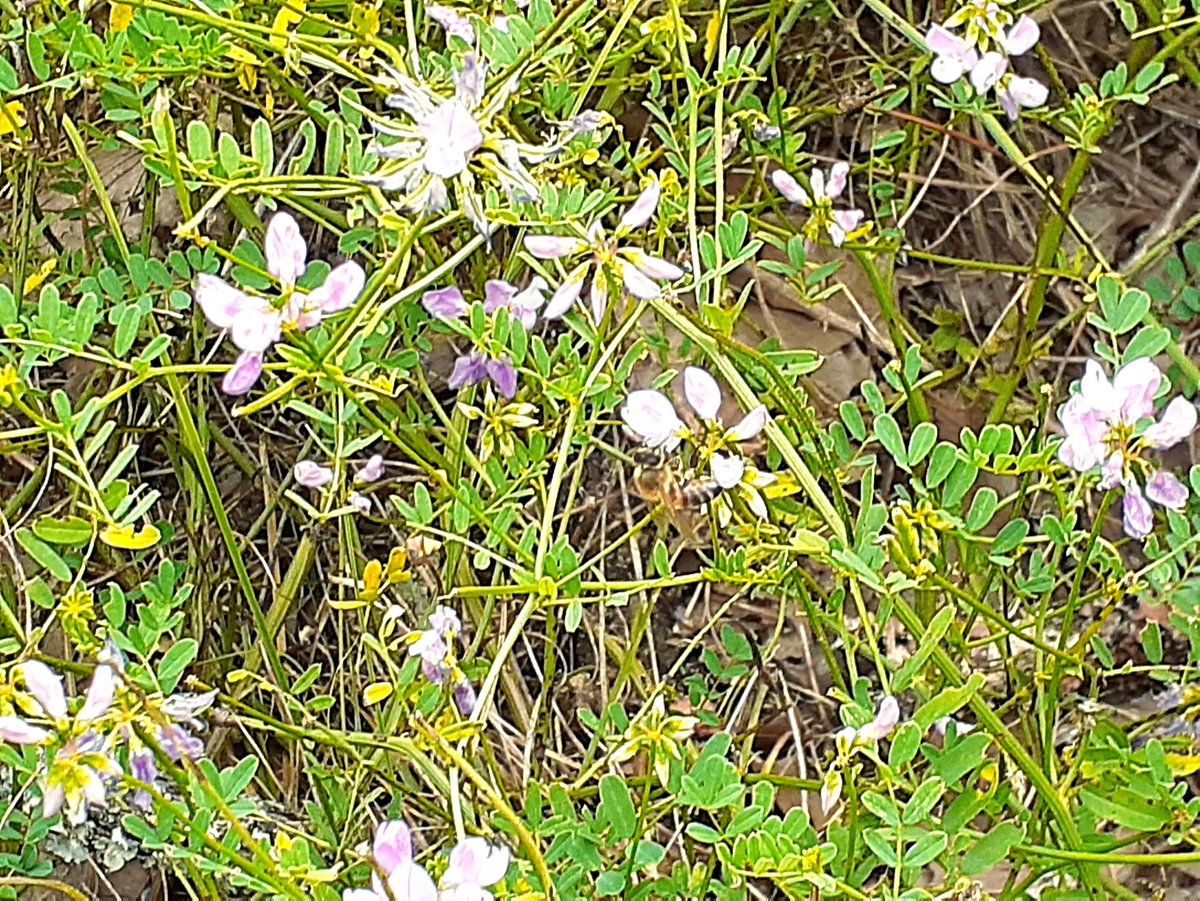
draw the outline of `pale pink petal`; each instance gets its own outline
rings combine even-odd
[[[745,464],[742,458],[718,452],[713,455],[710,461],[710,473],[714,481],[723,489],[729,489],[739,484],[745,472]]]
[[[1163,411],[1159,420],[1148,427],[1142,435],[1143,440],[1150,448],[1163,449],[1171,447],[1190,436],[1197,428],[1197,410],[1193,403],[1179,396],[1171,400]]]
[[[622,216],[617,228],[617,232],[626,232],[640,227],[646,224],[654,214],[660,199],[661,187],[657,179],[652,179],[633,204]]]
[[[414,863],[410,862],[399,866],[388,876],[387,885],[391,897],[397,901],[438,901],[439,895],[436,885],[424,868]]]
[[[89,767],[81,767],[85,774],[81,789],[82,796],[87,803],[96,806],[106,806],[106,794],[104,782],[98,773]]]
[[[1009,81],[1006,87],[1007,92],[1017,106],[1021,108],[1032,109],[1043,105],[1048,101],[1049,91],[1047,86],[1035,79],[1019,76],[1013,76]]]
[[[525,235],[524,244],[527,250],[535,257],[542,259],[555,259],[582,251],[587,247],[586,243],[578,238],[566,236],[552,235]]]
[[[793,176],[782,169],[774,169],[771,174],[771,180],[773,185],[788,202],[796,204],[806,205],[810,203],[809,195]]]
[[[1126,481],[1125,475],[1124,456],[1119,450],[1111,454],[1104,462],[1101,469],[1101,479],[1097,486],[1103,490],[1114,488]]]
[[[1114,376],[1112,384],[1119,403],[1119,414],[1122,422],[1131,424],[1154,415],[1154,399],[1161,385],[1163,377],[1160,368],[1149,357],[1143,357],[1134,360],[1119,369]]]
[[[965,41],[938,23],[929,28],[925,37],[925,42],[929,51],[940,56],[952,56],[961,57],[968,49]]]
[[[246,351],[239,355],[233,366],[228,370],[222,381],[221,389],[223,393],[232,396],[241,396],[249,392],[258,381],[263,370],[263,361],[261,355]]]
[[[425,169],[432,174],[445,178],[455,177],[466,169],[468,157],[483,144],[483,134],[469,109],[459,99],[455,98],[443,102],[420,126],[426,142],[423,164]]]
[[[41,743],[50,737],[51,732],[33,725],[18,717],[17,716],[0,716],[0,740],[15,744],[24,745]]]
[[[311,460],[301,460],[294,465],[293,474],[296,482],[304,487],[316,489],[328,484],[333,480],[334,475],[331,468],[323,466]]]
[[[210,323],[221,330],[230,328],[236,315],[244,309],[260,303],[218,277],[205,273],[199,273],[197,277],[193,295],[196,302]]]
[[[750,411],[734,426],[727,432],[725,437],[729,440],[736,442],[741,442],[749,440],[757,436],[765,426],[768,419],[767,408],[763,405],[758,405]]]
[[[640,438],[646,446],[656,448],[669,452],[680,444],[679,432],[684,428],[670,400],[658,391],[645,389],[631,392],[620,410],[621,418],[629,429]]]
[[[239,349],[253,353],[261,353],[281,338],[281,312],[266,306],[243,309],[235,317],[230,329],[230,338]]]
[[[35,660],[28,660],[19,667],[19,671],[29,692],[49,718],[57,720],[64,719],[67,715],[67,705],[62,678],[42,662]]]
[[[899,709],[897,700],[889,695],[882,700],[877,710],[875,718],[872,722],[861,728],[858,733],[859,739],[878,741],[888,736],[898,723],[899,719]]]
[[[511,852],[507,847],[490,845],[481,837],[469,837],[460,842],[450,853],[447,869],[440,882],[441,888],[450,888],[469,885],[484,887],[492,885],[502,880],[507,871],[511,857]]]
[[[652,280],[631,263],[621,261],[620,268],[623,283],[626,290],[633,296],[643,300],[655,298],[662,293],[662,289]],[[597,278],[593,283],[593,289],[601,279]]]
[[[1123,523],[1126,534],[1135,539],[1143,538],[1150,533],[1153,527],[1153,516],[1152,509],[1136,484],[1132,483],[1126,485],[1126,491],[1123,504]]]
[[[462,316],[468,309],[468,305],[461,291],[457,286],[452,285],[444,288],[428,290],[422,295],[422,306],[432,317],[440,319],[453,319]]]
[[[390,875],[399,865],[413,862],[411,831],[403,820],[388,820],[380,824],[376,831],[373,842],[373,858],[385,875]]]
[[[846,188],[850,167],[849,163],[841,161],[833,164],[830,170],[829,179],[824,196],[831,199],[839,197]]]
[[[694,366],[687,366],[683,373],[684,395],[690,406],[703,420],[712,421],[717,419],[722,399],[721,389],[715,379],[704,369]]]
[[[458,37],[469,44],[473,44],[475,37],[470,21],[452,8],[436,4],[428,4],[425,8],[426,13],[433,21],[442,26],[449,35]]]
[[[652,279],[675,281],[684,276],[684,270],[674,264],[660,258],[652,256],[634,248],[621,248],[619,252],[642,273]]]
[[[45,789],[43,797],[43,816],[47,818],[54,816],[60,812],[65,801],[65,787],[60,783],[56,783]]]
[[[327,314],[337,312],[349,307],[357,300],[363,289],[366,278],[365,272],[357,262],[347,261],[332,270],[321,285],[308,294],[308,305],[314,307]]]
[[[590,285],[590,306],[593,322],[598,326],[602,321],[608,305],[608,289],[602,273],[597,272]]]
[[[286,287],[291,287],[304,274],[307,254],[307,248],[297,223],[291,215],[285,212],[274,214],[268,224],[264,244],[264,250],[268,272],[275,277]]]
[[[579,299],[588,270],[589,264],[585,263],[576,268],[553,294],[542,311],[543,319],[552,320],[560,318],[568,312]]]
[[[951,56],[944,55],[935,57],[930,70],[932,77],[941,84],[951,84],[958,80],[971,68],[965,60]]]
[[[1023,14],[1008,31],[1003,38],[1002,45],[1010,56],[1019,56],[1032,49],[1039,39],[1040,35],[1040,30],[1035,20],[1028,15]]]
[[[859,226],[865,215],[862,210],[854,209],[848,209],[846,210],[836,210],[833,214],[833,221],[842,231],[844,236],[855,231]]]
[[[1121,408],[1121,396],[1107,377],[1103,369],[1097,361],[1089,359],[1085,364],[1085,369],[1079,383],[1078,394],[1091,409],[1100,413],[1113,416],[1118,414]]]
[[[975,90],[980,94],[985,94],[993,88],[1007,69],[1008,65],[1007,57],[995,52],[990,52],[984,54],[971,72],[971,82]]]
[[[1189,496],[1189,490],[1182,482],[1171,473],[1161,470],[1153,475],[1147,482],[1145,488],[1145,493],[1148,499],[1164,507],[1178,511],[1184,507]]]
[[[106,665],[96,666],[83,706],[76,715],[77,722],[88,722],[101,716],[108,711],[112,704],[115,690],[115,674],[112,668]]]
[[[469,52],[462,58],[462,68],[455,73],[454,80],[457,97],[468,110],[473,110],[481,103],[486,81],[486,63],[480,61],[474,52]]]

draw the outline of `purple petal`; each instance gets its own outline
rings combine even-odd
[[[460,289],[453,285],[448,287],[426,291],[422,297],[422,306],[432,317],[440,319],[451,319],[461,317],[469,307]]]
[[[1123,504],[1123,523],[1126,534],[1135,539],[1140,539],[1149,534],[1153,527],[1153,516],[1152,509],[1135,482],[1126,485],[1126,491]]]
[[[1059,447],[1058,455],[1061,462],[1081,472],[1085,472],[1102,463],[1107,457],[1107,447],[1105,439],[1108,431],[1108,426],[1102,415],[1095,410],[1081,390],[1058,409],[1058,418],[1066,435]]]
[[[357,300],[363,289],[366,278],[365,272],[357,262],[347,261],[332,270],[321,285],[308,294],[308,305],[328,314],[337,312],[349,307]]]
[[[260,378],[263,368],[263,360],[260,354],[244,351],[238,358],[222,380],[221,389],[225,394],[232,396],[242,396],[249,392]]]
[[[1143,440],[1150,448],[1163,449],[1171,447],[1190,436],[1195,431],[1197,424],[1197,411],[1195,405],[1181,397],[1175,397],[1164,409],[1159,420],[1148,427],[1142,435]]]
[[[456,361],[447,382],[449,388],[458,389],[465,385],[473,385],[477,384],[487,377],[486,359],[479,352],[472,352],[461,356]]]
[[[488,279],[485,284],[484,312],[491,314],[500,308],[510,308],[512,299],[517,294],[517,288],[509,282],[498,279]]]
[[[1145,493],[1148,499],[1164,507],[1178,511],[1184,507],[1189,496],[1189,490],[1183,483],[1170,472],[1159,470],[1147,482],[1145,486]]]
[[[557,235],[525,235],[524,240],[525,247],[534,257],[547,260],[560,258],[583,250],[586,246],[584,242],[577,238]]]
[[[264,244],[264,250],[268,272],[276,278],[286,287],[291,287],[304,274],[307,252],[306,245],[296,221],[289,213],[282,212],[274,215],[268,224]]]
[[[473,715],[477,702],[477,695],[470,681],[463,680],[456,683],[453,688],[453,699],[456,707],[462,716],[469,717]]]
[[[1040,29],[1036,22],[1029,15],[1023,14],[1004,36],[1001,43],[1010,56],[1019,56],[1032,49],[1039,39],[1040,35]]]
[[[191,759],[197,759],[204,754],[204,743],[181,726],[173,724],[159,728],[157,734],[159,743],[164,753],[175,762],[184,758]]]
[[[660,183],[654,177],[631,206],[621,218],[617,228],[617,232],[627,232],[645,225],[654,214],[660,199],[661,189]]]
[[[40,661],[28,660],[19,667],[19,671],[29,692],[48,717],[55,720],[65,719],[67,715],[67,704],[61,677]]]
[[[792,175],[782,169],[774,169],[771,174],[771,180],[773,185],[788,202],[796,204],[806,205],[811,202],[808,194]]]
[[[608,306],[608,288],[602,273],[597,272],[593,278],[590,287],[590,307],[593,321],[598,327],[602,321]]]
[[[411,831],[403,820],[390,820],[381,823],[376,831],[373,844],[373,857],[384,874],[390,876],[400,865],[411,863],[413,859]]]
[[[694,366],[687,366],[683,372],[684,394],[690,406],[703,420],[712,421],[717,419],[722,399],[721,389],[715,379],[704,369]]]
[[[486,74],[486,64],[479,61],[474,52],[463,55],[462,68],[456,73],[454,78],[457,97],[468,110],[473,109],[479,105],[485,88]]]
[[[510,399],[515,396],[517,385],[517,372],[506,357],[501,359],[488,360],[486,364],[487,373],[491,380],[496,386],[498,390],[505,398]]]
[[[384,469],[384,458],[382,454],[375,454],[369,458],[367,462],[356,472],[355,479],[360,482],[369,483],[377,481],[382,477]]]
[[[328,484],[333,480],[334,474],[332,469],[321,465],[312,460],[301,460],[296,463],[293,469],[293,474],[296,482],[301,486],[313,489],[319,488]]]

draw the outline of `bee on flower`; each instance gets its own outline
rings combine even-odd
[[[747,448],[759,435],[769,419],[765,405],[757,405],[731,427],[725,427],[720,420],[722,393],[717,381],[703,368],[688,365],[683,371],[683,391],[686,402],[699,421],[700,430],[692,430],[681,420],[671,399],[659,391],[643,389],[629,393],[620,411],[621,418],[632,434],[646,447],[667,454],[676,450],[685,439],[697,451],[697,471],[721,490],[711,500],[720,523],[723,527],[731,520],[733,511],[728,494],[739,496],[758,520],[768,520],[769,512],[760,490],[774,483],[775,475],[758,470],[749,460]]]
[[[623,289],[638,299],[655,298],[662,292],[660,281],[676,281],[684,277],[683,269],[667,260],[648,254],[639,248],[622,243],[622,239],[646,225],[656,212],[661,197],[661,184],[654,178],[620,219],[611,237],[607,236],[599,218],[575,235],[527,235],[523,242],[531,256],[544,260],[563,259],[590,252],[590,257],[574,267],[548,301],[540,314],[547,319],[561,318],[576,304],[590,275],[590,308],[593,321],[598,325],[603,318],[613,292]]]

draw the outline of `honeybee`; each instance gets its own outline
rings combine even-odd
[[[702,509],[725,490],[712,477],[696,477],[684,479],[672,468],[661,453],[646,449],[641,449],[633,454],[636,466],[632,479],[633,491],[649,505],[661,507],[665,521],[676,528],[687,547],[701,546],[708,543],[708,519]]]

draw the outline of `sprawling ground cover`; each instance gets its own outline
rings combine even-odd
[[[1200,470],[1193,468],[1200,277],[1200,11],[1176,2],[864,4],[508,1],[466,6],[368,0],[61,2],[4,3],[0,66],[0,708],[0,892],[4,897],[377,899],[1187,897],[1199,859],[1195,666],[1200,662]]]

